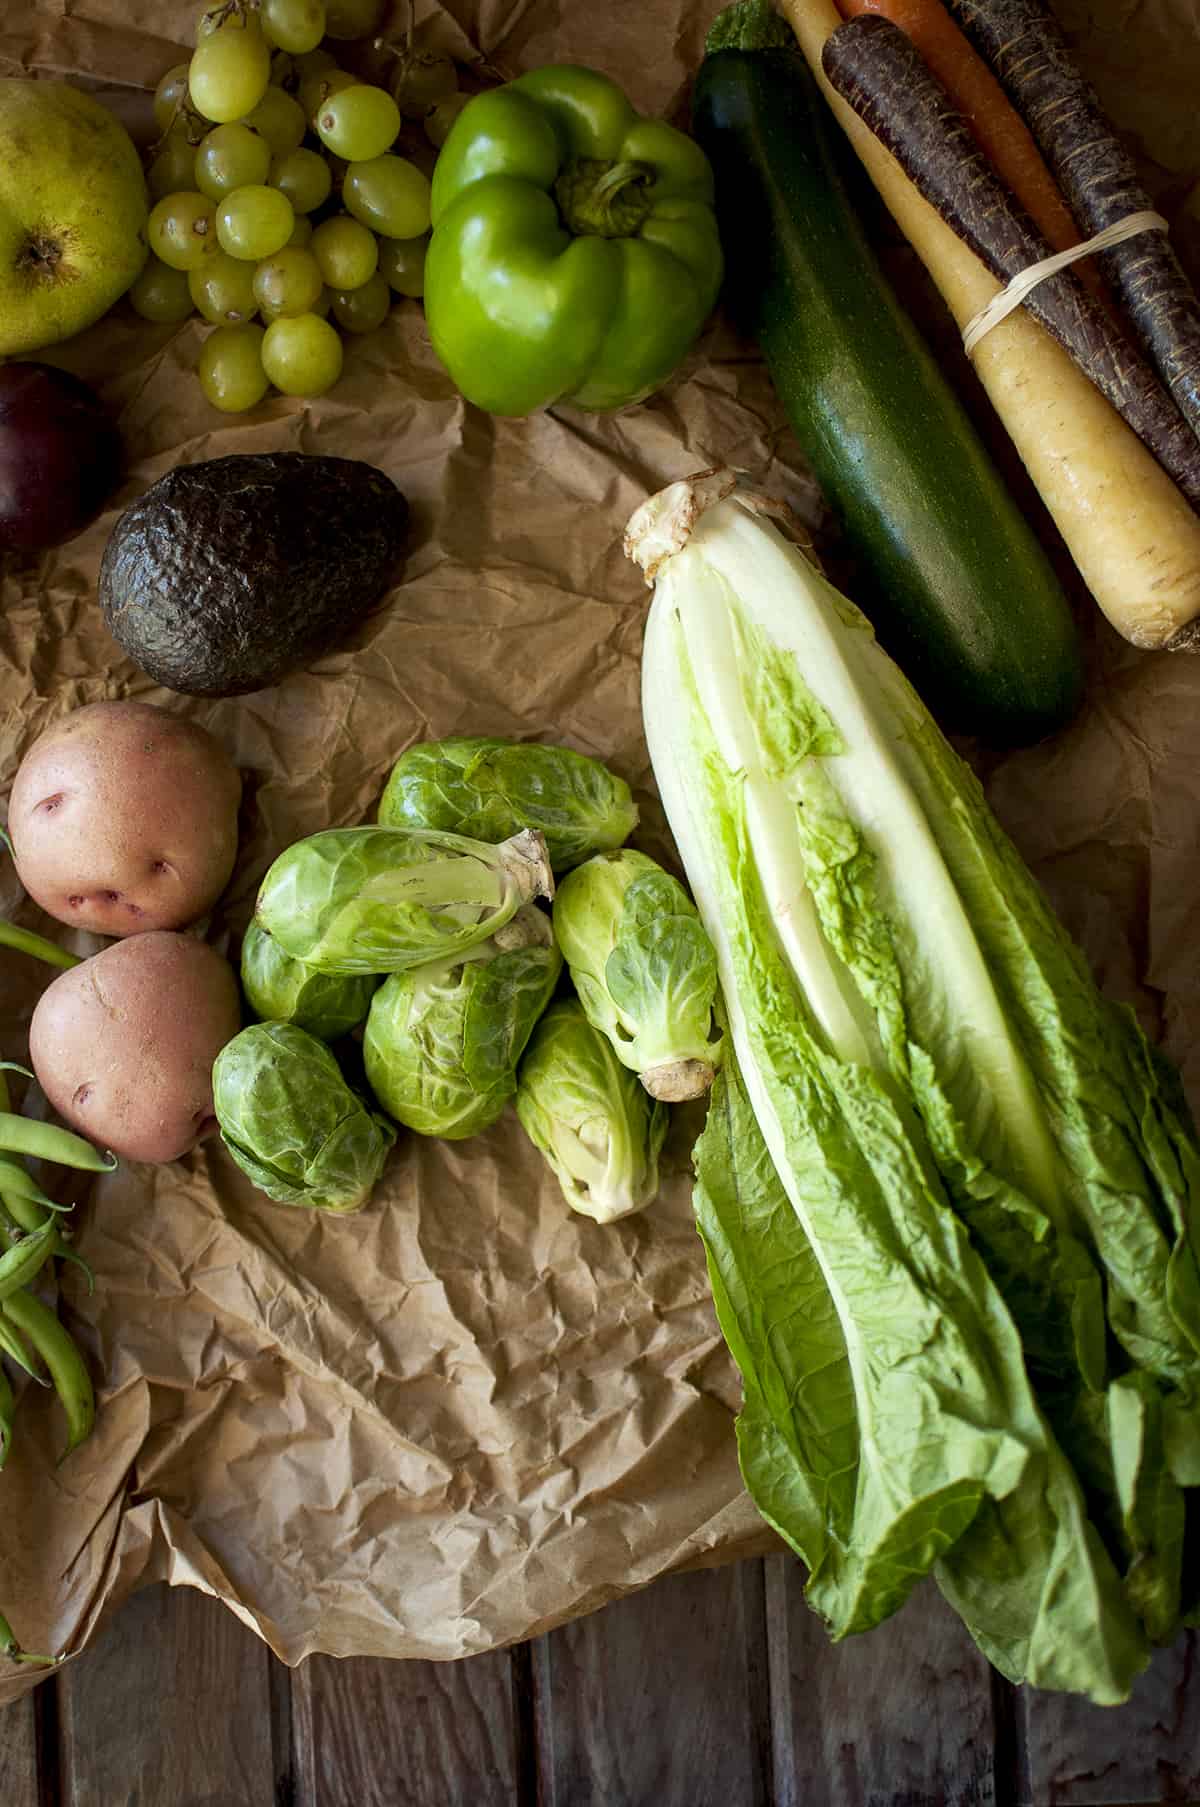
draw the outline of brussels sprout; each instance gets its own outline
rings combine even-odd
[[[347,1084],[331,1051],[315,1037],[291,1023],[268,1022],[249,1026],[226,1044],[213,1068],[214,1104],[223,1139],[234,1159],[258,1187],[278,1202],[334,1212],[351,1212],[366,1204],[397,1133],[386,1119],[371,1110]]]
[[[497,846],[439,831],[368,826],[320,832],[289,847],[270,867],[259,890],[256,919],[286,953],[328,974],[372,974],[401,970],[435,958],[452,956],[490,937],[528,898],[553,895],[553,883],[541,835],[526,831]]]
[[[536,1028],[519,1069],[515,1105],[522,1127],[553,1168],[569,1207],[604,1224],[650,1204],[658,1190],[658,1157],[667,1128],[667,1112],[616,1059],[609,1041],[591,1026],[578,1002],[572,999],[552,1003]]]
[[[516,1089],[516,1067],[533,1028],[549,1000],[563,964],[547,916],[534,905],[527,905],[490,940],[458,955],[391,976],[373,998],[362,1045],[368,1081],[377,1100],[391,1116],[418,1133],[456,1140],[471,1136],[494,1122]]]
[[[554,872],[564,871],[594,853],[620,846],[636,826],[638,817],[628,785],[597,761],[566,748],[485,738],[425,742],[409,748],[394,765],[378,809],[379,824],[444,829],[496,843],[526,827],[543,833]]]
[[[331,1041],[355,1028],[366,1017],[373,994],[382,980],[380,975],[336,975],[321,972],[286,954],[255,920],[250,923],[242,944],[240,972],[243,991],[253,1014],[261,1020],[291,1022],[324,1041]]]
[[[554,930],[589,1022],[607,1036],[623,1064],[637,1072],[650,1094],[670,1102],[700,1096],[710,1088],[721,1050],[720,1034],[712,1016],[717,989],[716,955],[696,909],[679,883],[644,853],[626,849],[596,856],[564,878],[554,904]]]

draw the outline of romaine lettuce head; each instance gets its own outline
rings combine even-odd
[[[393,768],[378,809],[378,823],[391,826],[437,828],[497,843],[525,828],[539,830],[544,835],[552,868],[558,874],[599,851],[620,846],[636,827],[638,816],[628,785],[598,761],[567,748],[476,737],[417,744],[405,751]]]
[[[417,1133],[451,1139],[469,1138],[494,1122],[517,1088],[516,1067],[536,1023],[550,999],[563,964],[547,914],[528,904],[497,935],[462,954],[391,975],[372,999],[363,1045],[367,1079],[376,1098],[389,1115]]]
[[[400,970],[461,952],[493,935],[527,899],[553,895],[553,883],[541,835],[526,830],[497,846],[443,831],[366,826],[323,831],[292,845],[270,866],[257,896],[256,919],[284,952],[328,974],[376,974]]]
[[[519,1069],[515,1108],[522,1126],[553,1169],[570,1208],[603,1224],[648,1206],[658,1192],[658,1158],[667,1127],[666,1107],[651,1099],[632,1074],[618,1062],[607,1039],[592,1027],[576,999],[554,1002],[539,1022]]]
[[[744,1087],[780,1184],[817,1259],[840,1323],[862,1437],[885,1423],[889,1486],[919,1503],[956,1484],[978,1489],[977,1509],[950,1546],[924,1540],[905,1563],[910,1577],[931,1565],[984,1651],[1006,1674],[1115,1700],[1140,1658],[1124,1624],[1115,1633],[1110,1584],[1093,1582],[1098,1539],[1146,1633],[1160,1639],[1198,1606],[1186,1579],[1199,1565],[1179,1547],[1197,1463],[1184,1427],[1200,1410],[1199,1152],[1177,1078],[1149,1045],[1131,1013],[1107,1002],[980,792],[860,613],[736,489],[731,472],[654,497],[628,537],[656,577],[643,663],[643,714],[656,780],[717,964]],[[831,1623],[857,1609],[858,1590],[837,1588]]]
[[[240,966],[242,989],[253,1014],[260,1020],[291,1022],[328,1043],[363,1023],[380,980],[379,975],[337,975],[321,972],[285,953],[256,920],[252,920],[243,939]]]
[[[226,1148],[254,1183],[275,1201],[343,1214],[366,1205],[395,1138],[395,1129],[349,1088],[331,1051],[313,1035],[291,1023],[260,1023],[244,1029],[225,1046],[213,1067],[214,1107]]]
[[[720,1037],[712,1017],[718,979],[715,952],[695,907],[680,884],[646,854],[627,848],[593,857],[570,873],[558,888],[554,905],[554,928],[584,1010],[592,1024],[607,1036],[622,1063],[637,1073],[651,1095],[670,1102],[701,1096],[707,1091],[720,1058]]]

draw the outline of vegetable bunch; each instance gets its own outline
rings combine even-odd
[[[234,1159],[272,1199],[327,1210],[354,1210],[367,1201],[399,1125],[421,1134],[459,1141],[487,1129],[514,1098],[519,1119],[552,1166],[571,1207],[604,1222],[644,1207],[657,1192],[657,1158],[667,1124],[664,1100],[702,1095],[710,1085],[721,1047],[712,1025],[717,972],[711,946],[685,890],[649,857],[621,846],[638,821],[628,786],[595,760],[560,747],[471,738],[416,745],[395,763],[373,824],[322,832],[285,849],[263,879],[241,957],[244,995],[262,1020],[233,1039],[216,1064],[215,1102],[222,1133]],[[326,1045],[361,1025],[364,1082],[349,1083]],[[552,1003],[565,958],[580,1000]],[[539,906],[565,871],[552,916]]]
[[[723,472],[665,490],[631,521],[626,545],[655,578],[643,663],[644,719],[655,775],[718,964],[732,1040],[697,1154],[697,1209],[722,1327],[745,1380],[738,1449],[751,1496],[809,1566],[808,1596],[836,1639],[880,1623],[929,1571],[988,1657],[1009,1679],[1121,1701],[1152,1650],[1200,1614],[1193,1515],[1200,1478],[1200,1152],[1178,1082],[1127,1011],[1108,1004],[962,764],[864,621]]]
[[[54,1312],[32,1289],[56,1256],[71,1259],[83,1268],[92,1287],[91,1269],[69,1247],[69,1233],[60,1219],[73,1208],[49,1197],[26,1168],[25,1156],[85,1171],[111,1171],[116,1164],[71,1131],[11,1113],[5,1070],[26,1070],[0,1062],[0,1470],[4,1467],[14,1440],[18,1399],[4,1365],[5,1358],[32,1382],[53,1387],[64,1409],[68,1432],[63,1459],[89,1435],[95,1420],[95,1396],[90,1376],[78,1345]],[[0,1613],[0,1655],[14,1661],[41,1663],[54,1660],[23,1651],[7,1620]]]
[[[1045,251],[1085,239],[1152,209],[1131,160],[1073,63],[1060,29],[1041,0],[780,0],[780,20],[765,0],[742,0],[717,19],[701,81],[719,89],[727,77],[764,82],[768,62],[781,82],[799,54],[905,237],[923,261],[960,328],[965,330],[1013,275],[1041,261]],[[1200,425],[1200,302],[1165,233],[1154,226],[1114,246],[1076,279],[1059,275],[977,341],[973,365],[1095,600],[1117,630],[1138,647],[1191,648],[1200,618],[1200,526],[1196,438]],[[746,195],[727,184],[731,202],[721,210],[723,148],[702,132],[717,177],[719,222],[740,238]],[[763,237],[738,264],[750,294],[772,261],[771,240]],[[769,186],[774,158],[769,135],[752,110],[738,128],[757,141]],[[807,316],[796,308],[791,331],[804,344]],[[838,411],[832,418],[850,431],[855,417]]]

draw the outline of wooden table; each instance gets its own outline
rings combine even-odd
[[[1200,1694],[1194,1633],[1158,1655],[1127,1707],[1111,1711],[1012,1689],[995,1677],[932,1588],[923,1589],[889,1625],[834,1649],[803,1602],[798,1566],[781,1556],[672,1578],[529,1644],[453,1664],[314,1658],[290,1672],[222,1606],[192,1590],[152,1587],[133,1597],[89,1653],[20,1704],[0,1710],[0,1804],[4,1807],[486,1807],[1052,1807],[1200,1801]]]

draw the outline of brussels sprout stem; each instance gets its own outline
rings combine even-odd
[[[697,1059],[681,1059],[663,1063],[640,1073],[641,1084],[651,1096],[665,1103],[681,1102],[703,1096],[709,1091],[714,1079],[714,1068],[710,1063]]]
[[[498,849],[506,869],[513,875],[523,899],[528,900],[536,897],[553,898],[555,883],[549,859],[546,840],[540,830],[524,829],[501,844]]]
[[[535,946],[550,947],[553,943],[553,930],[549,916],[532,904],[524,904],[510,921],[499,928],[492,938],[495,947],[502,952],[512,952]]]

